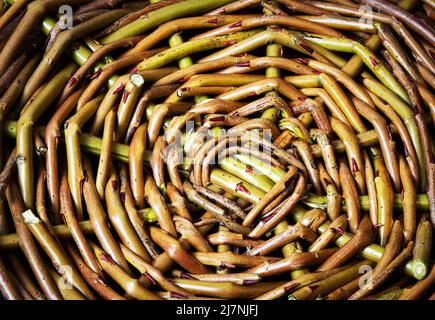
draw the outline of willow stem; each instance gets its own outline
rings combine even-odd
[[[168,21],[185,16],[202,13],[226,4],[233,1],[231,0],[205,0],[201,1],[193,0],[189,0],[179,3],[175,3],[148,13],[144,18],[140,18],[104,37],[101,41],[104,44],[110,43],[127,37],[134,36],[145,33],[152,28]]]

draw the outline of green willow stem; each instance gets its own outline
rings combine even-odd
[[[256,157],[251,156],[244,154],[234,154],[233,157],[250,166],[256,168],[257,171],[261,174],[267,177],[275,183],[276,183],[284,176],[286,172],[282,169],[278,167],[273,167],[269,165],[268,165],[262,160]]]
[[[33,125],[43,114],[61,91],[76,69],[76,65],[70,62],[47,83],[36,97],[23,111],[17,123],[16,132],[16,137],[17,154],[20,160],[17,164],[18,170],[18,177],[20,190],[27,208],[33,208],[34,203],[33,150]]]
[[[142,34],[155,27],[168,21],[187,16],[194,15],[209,11],[234,1],[234,0],[189,0],[178,3],[176,3],[148,13],[147,15],[136,20],[106,36],[101,41],[104,45],[121,39]]]
[[[237,196],[251,203],[255,203],[259,201],[266,193],[260,188],[244,181],[226,171],[219,169],[213,169],[210,174],[210,179],[212,183],[228,191],[233,193]]]
[[[232,174],[242,179],[247,182],[259,187],[261,189],[266,191],[271,189],[274,186],[270,179],[263,175],[259,175],[255,173],[248,172],[247,167],[250,166],[238,161],[232,157],[225,158],[219,159],[219,167]]]
[[[183,69],[191,66],[194,64],[192,58],[188,56],[185,56],[178,61],[178,65],[180,69]],[[175,47],[179,45],[183,44],[183,40],[180,34],[178,33],[179,34],[174,34],[169,40],[169,44],[171,48]],[[195,103],[198,103],[208,98],[205,96],[194,96],[194,99]]]
[[[327,63],[332,62],[338,65],[340,63],[345,60],[330,51],[316,44],[316,43],[305,40],[298,32],[285,29],[273,30],[269,28],[257,34],[229,47],[208,56],[199,60],[200,63],[205,62],[252,51],[269,43],[276,43],[286,47],[288,47],[303,54],[307,54],[317,60]]]
[[[169,43],[170,47],[174,47],[179,45],[183,43],[183,40],[180,34],[175,34],[169,39]],[[178,63],[180,69],[183,69],[192,65],[193,65],[193,60],[189,57],[185,57],[181,59],[180,59]]]
[[[406,91],[403,87],[394,77],[380,60],[376,56],[373,52],[363,45],[358,42],[347,39],[334,38],[320,35],[305,35],[304,38],[321,46],[327,49],[342,52],[357,54],[368,68],[373,72],[382,83],[409,104],[411,104],[411,101]]]
[[[270,57],[281,57],[282,48],[279,44],[275,43],[267,44],[266,51],[266,55]],[[269,108],[262,113],[261,117],[276,122],[278,118],[278,110],[275,108]],[[266,70],[266,78],[280,78],[280,69],[273,67],[268,67]],[[265,15],[274,15],[270,10],[265,8],[264,11]],[[278,94],[274,91],[273,91],[266,94],[266,96],[273,96]],[[273,1],[270,5],[276,5]]]
[[[326,210],[328,201],[327,196],[321,196],[310,194],[302,200],[304,204],[311,208],[316,208]],[[416,206],[417,210],[426,211],[429,207],[429,200],[426,194],[418,194],[416,197]],[[363,196],[359,196],[360,210],[364,212],[368,212],[370,207],[369,202],[369,197],[365,195],[361,195]],[[393,202],[394,206],[394,210],[403,211],[402,198],[400,194],[394,194],[394,200]],[[344,202],[341,207],[342,211],[346,212],[346,206]]]
[[[415,240],[415,246],[413,252],[413,264],[414,272],[418,274],[422,274],[426,275],[430,270],[430,259],[432,244],[432,226],[430,221],[423,218],[419,225],[417,229]]]
[[[141,71],[152,70],[188,56],[194,53],[203,51],[227,46],[248,38],[260,32],[262,30],[250,30],[248,31],[240,32],[232,34],[189,41],[163,51],[161,54],[153,56],[145,60],[138,65],[138,70]]]

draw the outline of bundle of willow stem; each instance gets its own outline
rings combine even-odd
[[[0,12],[0,299],[7,299],[247,299],[429,299],[435,286],[432,234],[435,226],[435,63],[434,2],[366,0],[328,1],[195,0],[127,1],[100,0],[5,0]],[[70,5],[72,16],[60,16],[59,6]]]

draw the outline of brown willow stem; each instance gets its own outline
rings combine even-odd
[[[60,33],[45,53],[41,61],[31,77],[27,82],[23,92],[23,98],[25,102],[44,81],[50,71],[59,60],[63,53],[68,47],[70,43],[104,26],[128,13],[130,10],[120,9],[116,9],[99,15],[77,25]]]
[[[19,48],[32,30],[36,28],[40,20],[47,12],[58,9],[62,5],[69,5],[71,6],[88,2],[90,0],[38,0],[29,4],[25,13],[17,27],[14,31],[12,35],[7,41],[0,54],[0,74],[3,74],[10,64],[16,53],[20,51]]]
[[[57,268],[57,272],[61,274],[66,271],[63,269],[70,266],[68,282],[76,288],[87,298],[93,300],[95,297],[79,274],[77,270],[73,267],[72,262],[63,248],[49,233],[49,232],[43,221],[36,217],[31,210],[26,210],[22,215],[24,222],[27,226],[35,238],[49,257],[53,264]]]
[[[15,286],[11,279],[8,271],[4,263],[2,258],[0,256],[0,293],[3,297],[4,299],[9,300],[21,300],[23,299],[17,288]]]
[[[6,196],[13,219],[19,242],[19,244],[32,270],[35,277],[46,297],[52,300],[62,300],[62,297],[46,267],[38,248],[37,248],[35,243],[29,230],[26,226],[21,215],[26,209],[25,205],[15,182],[11,181],[6,189]]]
[[[81,84],[91,68],[96,65],[99,61],[111,52],[118,49],[127,47],[128,48],[134,46],[142,37],[140,36],[124,39],[117,41],[108,45],[102,46],[94,52],[92,54],[86,61],[86,62],[79,67],[63,90],[60,96],[59,100],[63,102],[75,89]]]
[[[102,271],[86,239],[83,231],[81,230],[80,225],[75,212],[69,188],[66,170],[63,170],[60,185],[60,212],[62,217],[65,222],[78,249],[81,255],[86,263],[91,269],[91,270],[97,274],[102,275]],[[57,237],[55,230],[54,233]]]
[[[92,174],[92,168],[88,159],[84,158],[84,167],[87,177],[83,184],[83,191],[86,195],[85,200],[87,210],[90,218],[91,224],[97,238],[104,249],[110,256],[126,273],[131,274],[128,264],[123,256],[118,243],[112,234],[108,226],[107,215],[104,210],[97,192]]]
[[[78,90],[62,103],[57,110],[48,123],[45,132],[45,141],[47,148],[46,160],[47,180],[47,187],[50,209],[55,213],[55,222],[60,222],[59,216],[60,208],[59,176],[58,149],[60,141],[61,131],[61,125],[73,110],[83,90]]]
[[[414,31],[424,38],[432,43],[435,43],[435,30],[423,20],[417,19],[410,13],[403,9],[392,4],[377,0],[357,0],[357,2],[366,4],[376,8],[401,20],[405,23]]]

